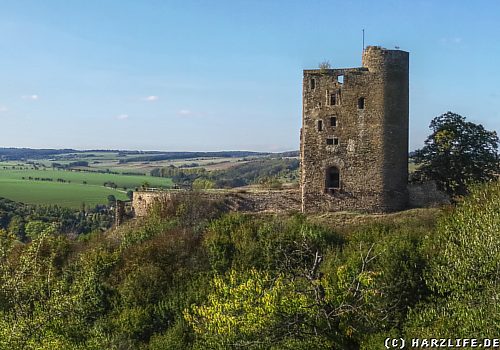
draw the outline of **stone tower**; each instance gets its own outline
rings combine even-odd
[[[358,68],[305,70],[303,78],[303,120],[301,132],[301,181],[302,211],[307,212],[349,210],[356,210],[372,212],[383,212],[403,209],[407,203],[409,98],[409,53],[401,50],[389,50],[378,47],[370,46],[363,51],[362,66]]]

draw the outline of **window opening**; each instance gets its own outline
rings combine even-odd
[[[339,75],[337,78],[338,83],[343,84],[344,82],[344,75]]]
[[[314,90],[316,86],[316,82],[314,78],[310,79],[310,89],[313,90]]]
[[[331,94],[330,95],[330,102],[329,100],[330,104],[329,102],[330,105],[335,105],[337,104],[337,100],[336,95],[335,93]]]
[[[358,109],[364,109],[365,107],[365,99],[364,97],[360,97],[358,100]]]
[[[330,118],[330,126],[335,127],[337,126],[337,117],[333,116],[331,117]]]
[[[327,190],[332,189],[336,189],[340,188],[340,173],[338,168],[333,166],[327,169],[326,178],[326,188]]]
[[[317,129],[318,131],[322,131],[323,129],[323,122],[322,120],[318,120],[317,123]]]

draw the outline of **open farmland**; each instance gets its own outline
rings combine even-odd
[[[172,179],[146,176],[97,173],[67,170],[41,169],[33,169],[29,164],[13,163],[6,163],[0,162],[0,196],[16,201],[33,204],[55,204],[75,208],[80,207],[82,202],[90,205],[103,204],[107,203],[107,196],[111,194],[120,199],[126,199],[126,190],[134,189],[146,182],[153,187],[172,187]],[[104,183],[112,183],[116,185],[116,189],[104,187]]]
[[[116,184],[118,188],[134,189],[140,186],[145,182],[149,183],[151,187],[171,187],[172,181],[167,178],[161,178],[148,176],[99,173],[83,171],[42,169],[37,170],[31,169],[26,170],[22,169],[2,169],[0,171],[0,178],[21,179],[28,181],[36,179],[49,178],[55,182],[60,179],[74,183],[78,183],[83,184],[84,180],[88,185],[98,185],[102,186],[105,182],[112,182]]]
[[[262,157],[262,155],[258,155],[229,156],[223,152],[225,156],[207,156],[191,157],[187,153],[185,158],[177,157],[174,153],[169,160],[169,155],[156,152],[140,154],[133,154],[133,152],[91,151],[86,151],[77,153],[67,153],[59,154],[43,159],[27,159],[49,168],[55,163],[64,166],[69,166],[74,169],[98,171],[106,171],[122,173],[134,173],[148,175],[154,168],[171,166],[180,167],[195,167],[204,168],[208,171],[226,169],[251,159],[256,159]],[[71,162],[84,161],[89,164],[86,166],[71,166]],[[131,161],[138,156],[140,156],[137,160]],[[154,158],[149,161],[148,157]],[[155,157],[160,159],[153,160]]]
[[[107,196],[111,194],[120,199],[125,199],[127,191],[134,190],[145,183],[151,188],[168,188],[174,185],[170,176],[164,177],[150,176],[151,171],[163,168],[173,168],[181,171],[202,168],[221,177],[220,171],[226,172],[233,167],[237,168],[260,159],[269,159],[269,154],[242,151],[204,152],[110,151],[90,150],[86,151],[64,150],[0,149],[0,196],[16,201],[35,204],[56,204],[72,207],[80,207],[82,201],[89,205],[107,203]],[[177,185],[184,185],[183,180],[177,179]],[[230,173],[232,177],[242,175],[237,172]],[[236,185],[225,181],[223,186]]]
[[[28,181],[2,177],[0,175],[0,197],[8,198],[15,201],[30,204],[49,205],[58,205],[73,208],[80,208],[83,203],[90,206],[107,203],[107,196],[112,195],[121,200],[126,200],[127,198],[124,192],[101,186],[93,185],[85,185],[78,183],[66,183],[33,181]]]

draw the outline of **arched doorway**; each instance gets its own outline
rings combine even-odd
[[[330,166],[326,171],[325,188],[327,192],[331,192],[332,190],[339,189],[340,187],[340,172],[338,168],[334,166]]]

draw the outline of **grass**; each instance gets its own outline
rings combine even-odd
[[[146,182],[152,187],[172,187],[172,179],[147,176],[133,175],[109,174],[71,171],[65,170],[42,169],[36,170],[31,168],[29,164],[24,164],[22,170],[19,164],[0,162],[0,196],[16,201],[31,204],[55,204],[67,207],[79,208],[82,202],[91,206],[107,203],[107,195],[113,194],[117,199],[126,200],[125,189],[132,190]],[[102,186],[106,182],[113,182],[118,186],[117,190]],[[54,181],[47,181],[35,180],[35,178],[50,178]],[[58,182],[57,179],[64,179],[66,183]]]
[[[407,227],[418,227],[427,230],[433,230],[437,218],[443,213],[443,208],[418,208],[416,209],[410,209],[393,213],[379,214],[370,214],[351,212],[331,212],[308,215],[311,221],[325,226],[330,227],[340,233],[354,232],[360,229],[372,226],[375,224],[386,225],[404,228]]]
[[[66,183],[34,181],[29,181],[5,178],[0,177],[0,197],[7,198],[19,202],[30,204],[45,204],[58,205],[73,208],[80,208],[82,203],[91,206],[107,203],[107,196],[112,195],[121,200],[126,200],[127,198],[124,192],[101,186],[93,185],[85,185],[77,183]]]
[[[168,178],[163,178],[147,176],[98,173],[72,171],[64,170],[55,170],[51,169],[43,170],[36,170],[30,169],[26,170],[17,168],[15,169],[10,168],[6,169],[0,168],[0,179],[13,179],[22,180],[22,178],[28,179],[29,177],[36,178],[52,178],[55,182],[57,178],[76,183],[83,184],[84,180],[90,185],[98,185],[102,186],[105,182],[113,182],[120,188],[124,188],[133,189],[140,186],[145,182],[149,183],[151,187],[172,187],[172,180]]]

